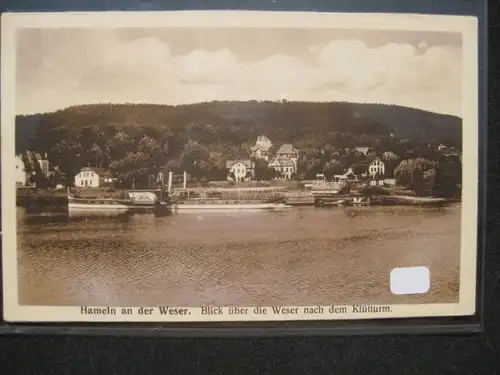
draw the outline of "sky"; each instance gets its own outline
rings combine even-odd
[[[187,28],[71,29],[56,28],[20,29],[17,36],[16,71],[16,113],[23,114],[48,112],[75,105],[99,103],[148,103],[173,105],[220,100],[258,100],[345,101],[349,102],[393,104],[461,117],[462,88],[462,50],[460,34],[431,32],[386,31],[376,30],[252,28],[245,29]]]

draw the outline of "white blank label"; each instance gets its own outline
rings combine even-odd
[[[390,287],[392,293],[398,295],[419,294],[423,294],[428,292],[430,288],[430,270],[426,267],[407,267],[405,268],[396,268],[391,271],[390,276]]]

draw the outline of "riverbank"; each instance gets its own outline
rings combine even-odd
[[[417,205],[437,206],[460,201],[460,199],[443,197],[417,196],[414,191],[396,187],[365,187],[358,189],[351,189],[348,193],[323,196],[314,195],[311,191],[305,191],[297,187],[288,186],[282,193],[288,204],[295,206],[321,206],[356,205],[356,204],[389,206],[394,205]],[[16,204],[18,207],[33,208],[47,208],[52,207],[57,208],[67,206],[67,189],[17,188]],[[107,188],[70,188],[72,195],[84,198],[107,198],[122,199],[127,197],[126,190]],[[272,187],[254,186],[253,189],[263,189],[258,195],[267,197],[274,195],[268,191],[274,191]],[[197,193],[197,190],[211,189],[207,188],[191,188],[191,198],[203,198],[205,194]],[[237,195],[246,197],[247,186],[233,185],[234,191],[238,193],[238,189],[242,189]],[[232,188],[225,187],[226,194]],[[249,196],[255,196],[254,190]]]
[[[66,206],[68,201],[67,197],[68,193],[66,188],[59,189],[35,188],[17,188],[16,193],[16,206],[28,208],[41,207],[57,207]],[[91,188],[85,189],[75,188],[71,188],[72,193],[77,196],[87,198],[124,198],[124,191],[106,188]]]

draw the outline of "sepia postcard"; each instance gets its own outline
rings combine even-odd
[[[2,271],[4,319],[9,322],[187,322],[343,320],[474,315],[476,307],[478,184],[478,30],[476,17],[399,14],[346,14],[301,12],[209,11],[170,12],[22,13],[2,15],[1,44]]]

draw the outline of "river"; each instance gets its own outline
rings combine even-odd
[[[460,231],[460,204],[446,208],[419,209],[406,207],[328,208],[306,207],[274,212],[180,213],[162,217],[146,214],[115,217],[69,217],[67,213],[49,215],[29,214],[20,207],[17,214],[18,245],[19,303],[25,305],[69,306],[76,305],[156,306],[165,304],[187,306],[212,305],[324,305],[348,303],[406,303],[457,302],[459,289]],[[424,296],[397,296],[390,294],[389,275],[392,268],[427,265],[432,275],[430,291]]]

